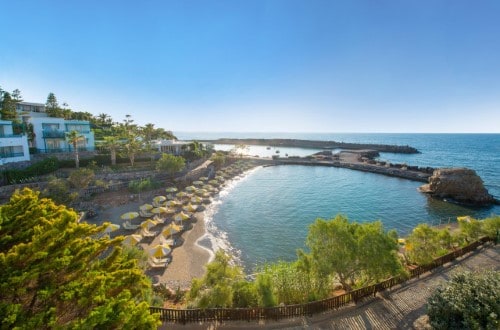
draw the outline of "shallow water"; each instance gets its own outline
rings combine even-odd
[[[207,212],[208,228],[215,245],[235,253],[250,272],[256,264],[281,259],[290,260],[295,258],[296,248],[303,248],[308,226],[318,217],[330,218],[341,212],[351,220],[364,221],[381,220],[386,229],[396,229],[400,235],[406,235],[416,224],[424,222],[436,224],[454,221],[457,216],[468,215],[481,218],[500,213],[500,206],[476,209],[461,206],[432,199],[418,192],[417,188],[421,183],[369,173],[337,168],[289,166],[263,168],[253,171],[246,177],[231,183],[210,208]],[[177,135],[182,139],[215,139],[221,137],[244,138],[289,138],[364,143],[409,145],[417,148],[422,153],[410,155],[382,153],[380,159],[396,163],[406,163],[410,165],[441,167],[467,167],[477,171],[491,194],[500,200],[500,134],[340,134],[254,133],[192,133]],[[248,154],[269,157],[276,153],[276,149],[250,145]],[[289,148],[280,148],[280,154],[305,156],[319,150]],[[228,150],[233,146],[216,146]]]
[[[423,222],[434,224],[453,222],[457,216],[468,215],[479,218],[500,212],[499,207],[475,209],[432,199],[416,190],[422,183],[402,179],[339,168],[284,165],[271,167],[259,168],[245,177],[230,184],[227,191],[222,192],[216,203],[211,206],[210,213],[206,218],[208,223],[207,228],[212,235],[219,238],[218,245],[238,256],[249,271],[256,265],[267,261],[286,260],[294,260],[296,249],[303,248],[309,225],[318,217],[326,219],[334,218],[336,214],[342,214],[353,220],[362,222],[367,221],[381,220],[386,229],[396,229],[400,235],[405,235],[416,225]]]

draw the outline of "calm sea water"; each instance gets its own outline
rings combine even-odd
[[[416,224],[424,222],[437,224],[455,220],[456,216],[469,215],[480,218],[500,213],[500,206],[485,208],[469,208],[431,199],[416,190],[420,183],[396,178],[338,168],[291,166],[276,166],[256,169],[229,184],[207,211],[207,226],[213,243],[237,255],[249,272],[255,265],[268,261],[295,259],[295,249],[303,248],[308,226],[317,218],[331,218],[340,213],[352,220],[361,221],[381,220],[386,229],[396,229],[400,235],[406,235]],[[383,153],[379,158],[393,162],[405,162],[411,165],[442,167],[466,167],[474,169],[482,178],[489,192],[500,199],[500,134],[278,134],[220,133],[214,134],[182,133],[177,136],[183,139],[213,139],[221,137],[290,138],[352,142],[409,145],[421,150],[422,154],[410,155]],[[318,151],[309,149],[280,148],[280,154],[304,156]],[[269,157],[277,151],[263,147],[250,147],[249,154]]]

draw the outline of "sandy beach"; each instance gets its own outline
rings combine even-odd
[[[205,266],[209,261],[212,254],[211,251],[197,244],[197,240],[206,234],[203,212],[196,212],[190,222],[190,228],[179,235],[177,239],[177,245],[173,248],[171,256],[171,261],[166,268],[154,269],[148,269],[146,273],[151,276],[154,282],[158,281],[173,289],[181,288],[186,289],[190,287],[191,279],[204,276]],[[151,201],[144,198],[140,201],[130,201],[123,205],[118,205],[104,206],[96,217],[85,221],[89,223],[99,225],[105,222],[110,222],[114,224],[122,225],[124,221],[119,216],[127,212],[138,211],[140,205]],[[141,241],[138,245],[145,251],[160,243],[160,236],[159,234],[152,240]],[[129,235],[135,232],[121,228],[111,233],[111,237],[115,237],[121,235]],[[165,225],[157,225],[150,230],[160,232]],[[146,219],[133,219],[134,224],[139,222]]]

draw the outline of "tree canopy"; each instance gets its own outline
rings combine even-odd
[[[500,272],[496,271],[484,271],[475,273],[467,272],[458,273],[443,287],[437,289],[428,300],[427,309],[431,326],[435,329],[499,329],[500,325]]]
[[[8,120],[15,121],[17,120],[16,103],[19,102],[14,97],[13,98],[9,92],[2,91],[0,95],[0,114],[1,120]]]
[[[355,285],[370,284],[383,279],[403,272],[403,267],[397,255],[398,248],[397,237],[395,231],[385,232],[380,221],[365,223],[349,222],[347,218],[339,215],[330,220],[318,219],[310,225],[306,243],[310,250],[310,255],[300,251],[299,256],[303,264],[307,266],[311,272],[320,278],[326,278],[335,277],[347,291]]]
[[[185,165],[185,161],[183,157],[171,155],[172,154],[162,154],[161,158],[158,160],[156,165],[156,169],[160,171],[164,171],[168,174],[172,176],[176,173],[184,169]]]
[[[106,225],[98,226],[77,222],[77,213],[61,205],[57,205],[49,199],[39,198],[39,193],[28,189],[14,194],[8,203],[0,207],[0,290],[0,322],[4,328],[28,328],[32,329],[61,328],[155,328],[158,324],[158,316],[150,314],[148,298],[151,294],[150,282],[139,267],[135,258],[123,251],[121,245],[122,237],[111,239],[103,234]]]

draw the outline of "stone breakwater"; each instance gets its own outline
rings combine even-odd
[[[499,201],[494,199],[488,192],[479,176],[472,170],[464,168],[438,168],[410,166],[403,164],[393,164],[381,161],[374,160],[373,158],[378,156],[378,152],[373,150],[350,150],[334,154],[329,151],[324,151],[305,158],[298,157],[280,158],[275,157],[273,160],[274,165],[295,165],[339,167],[396,177],[426,183],[419,188],[421,192],[426,193],[433,197],[452,201],[460,204],[476,206],[485,206],[493,204],[499,204]]]
[[[407,166],[400,164],[391,164],[383,162],[378,162],[365,157],[369,151],[364,150],[358,151],[348,151],[342,152],[331,157],[322,155],[317,155],[313,157],[302,158],[298,157],[282,158],[275,158],[273,163],[276,165],[294,165],[317,166],[321,166],[338,167],[367,172],[402,178],[414,181],[427,183],[434,169],[428,168],[421,168],[414,166]]]
[[[356,150],[365,149],[372,149],[381,152],[412,154],[420,153],[416,148],[409,146],[390,145],[380,144],[369,144],[351,143],[332,141],[301,140],[297,139],[236,139],[222,138],[215,140],[205,140],[202,142],[207,142],[215,144],[232,144],[236,145],[239,144],[264,146],[281,147],[290,147],[316,149],[352,149]]]

